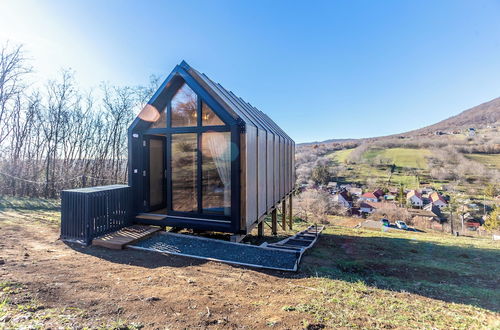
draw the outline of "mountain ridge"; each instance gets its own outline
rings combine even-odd
[[[330,139],[319,142],[309,142],[299,144],[301,145],[306,145],[324,143],[335,143],[367,140],[398,136],[407,136],[426,135],[440,131],[460,131],[472,127],[476,129],[490,125],[499,125],[500,121],[500,97],[498,97],[465,110],[455,115],[431,125],[426,126],[421,128],[401,133],[375,137],[354,139]]]

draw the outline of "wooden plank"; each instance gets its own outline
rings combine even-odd
[[[278,210],[274,209],[271,214],[272,216],[272,235],[277,235],[277,211]]]
[[[259,237],[263,237],[264,235],[264,221],[260,221],[262,222],[259,222],[258,227],[258,235]]]
[[[293,223],[292,220],[292,194],[290,194],[289,197],[289,229],[292,230]]]
[[[133,225],[105,235],[100,237],[96,238],[92,241],[92,245],[104,247],[112,249],[123,249],[125,245],[130,244],[153,234],[162,229],[159,227],[145,226],[137,225]]]
[[[286,230],[286,198],[283,198],[282,203],[281,214],[282,212],[282,229],[285,230]]]
[[[167,216],[164,214],[146,213],[142,213],[138,215],[135,217],[138,219],[157,220],[162,220]]]

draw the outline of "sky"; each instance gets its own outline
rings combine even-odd
[[[266,1],[204,1],[34,0],[0,0],[0,43],[22,44],[35,70],[35,77],[39,82],[55,78],[63,67],[75,70],[78,83],[84,88],[97,86],[104,81],[118,85],[134,85],[147,84],[152,73],[165,78],[175,66],[183,60],[268,114],[298,143],[338,138],[362,138],[399,133],[432,124],[474,106],[500,96],[500,0],[452,1]]]

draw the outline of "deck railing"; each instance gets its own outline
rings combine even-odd
[[[65,190],[61,192],[61,239],[68,241],[72,241],[82,243],[88,245],[92,242],[92,239],[127,226],[131,224],[131,188],[126,185],[110,185],[104,186]]]

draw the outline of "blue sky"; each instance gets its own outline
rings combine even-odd
[[[298,142],[315,141],[333,138],[354,138],[386,135],[418,128],[439,121],[475,105],[500,96],[500,1],[216,1],[122,1],[2,0],[0,4],[0,42],[7,40],[24,43],[39,78],[53,78],[61,67],[75,69],[78,80],[83,87],[97,86],[102,80],[121,85],[146,84],[151,74],[166,76],[182,59],[267,113]]]

